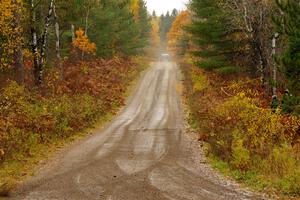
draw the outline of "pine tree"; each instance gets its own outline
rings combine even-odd
[[[300,0],[289,0],[285,2],[280,1],[276,0],[277,4],[283,12],[284,16],[284,20],[275,20],[281,33],[285,34],[288,39],[288,48],[287,50],[280,60],[282,65],[284,66],[284,71],[289,81],[291,89],[299,92],[300,88]]]
[[[146,5],[146,2],[143,0],[139,0],[139,15],[137,23],[138,23],[138,27],[140,31],[140,37],[139,35],[140,40],[139,43],[141,48],[145,47],[148,43],[151,29],[151,18],[149,17]]]
[[[140,53],[142,48],[146,45],[146,41],[147,32],[149,33],[147,29],[149,24],[145,23],[146,20],[148,20],[148,15],[145,11],[146,9],[144,4],[139,8],[137,20],[134,15],[130,9],[130,1],[118,1],[104,0],[101,2],[101,6],[95,9],[95,11],[91,17],[93,24],[90,24],[91,28],[89,34],[91,41],[95,42],[97,47],[97,56],[110,57],[116,55],[134,55]]]
[[[177,9],[173,9],[171,15],[173,22],[175,20],[179,13]]]
[[[160,35],[160,39],[163,44],[166,44],[167,40],[167,34],[170,30],[172,25],[178,14],[178,12],[175,8],[172,12],[171,16],[169,11],[165,14],[167,15],[161,15],[160,19],[159,30]]]
[[[151,18],[157,18],[156,12],[154,11],[153,11],[151,16],[153,17]]]
[[[193,35],[194,39],[194,43],[198,46],[199,50],[194,54],[202,59],[197,63],[199,67],[211,70],[218,68],[229,68],[230,61],[234,46],[233,41],[229,39],[230,37],[225,26],[226,22],[226,13],[224,13],[223,9],[218,6],[218,0],[192,0],[191,5],[192,13],[194,13],[193,19],[193,23],[189,28],[188,26],[188,31]]]

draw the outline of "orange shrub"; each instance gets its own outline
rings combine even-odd
[[[90,41],[81,28],[79,28],[76,32],[76,37],[74,41],[73,42],[73,47],[78,51],[81,53],[89,55],[95,55],[96,49],[96,44],[91,42]]]

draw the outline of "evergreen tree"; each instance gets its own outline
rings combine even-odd
[[[179,13],[177,9],[173,9],[171,15],[173,22],[175,20]]]
[[[154,10],[152,13],[152,18],[156,19],[157,17],[156,12]]]
[[[172,25],[172,24],[174,21],[176,17],[177,16],[171,16],[169,11],[168,11],[165,17],[165,20],[163,25],[164,25],[166,33],[165,31],[166,35],[169,31]]]
[[[172,14],[171,16],[169,11],[165,14],[167,15],[161,15],[160,20],[159,28],[160,38],[163,43],[165,43],[167,39],[167,34],[170,30],[172,25],[178,14],[178,12],[175,8],[172,12]]]
[[[160,17],[159,26],[159,30],[160,40],[163,41],[165,40],[164,34],[166,33],[166,27],[164,26],[165,20],[166,20],[164,15],[162,14]]]
[[[137,20],[139,31],[140,29],[140,34],[139,39],[140,37],[140,41],[139,41],[141,48],[145,47],[148,43],[151,29],[151,18],[149,17],[146,5],[146,2],[143,0],[139,0],[139,4],[138,21]]]
[[[276,0],[277,4],[284,13],[284,20],[279,19],[275,20],[281,33],[285,34],[288,39],[288,49],[280,60],[282,65],[284,66],[284,71],[289,81],[291,89],[299,92],[300,88],[300,0],[289,0],[285,2],[280,1]]]
[[[194,13],[193,21],[192,25],[187,29],[193,36],[195,44],[199,47],[199,50],[195,52],[194,51],[195,55],[201,57],[201,61],[197,63],[199,67],[211,70],[218,68],[222,68],[227,69],[233,67],[229,67],[232,51],[233,53],[234,43],[230,40],[230,36],[227,32],[226,25],[226,14],[223,9],[218,6],[218,0],[192,0],[191,5],[192,13]]]
[[[133,15],[129,9],[129,2],[125,3],[126,2],[110,1],[101,1],[101,6],[97,8],[91,17],[93,23],[91,25],[89,36],[94,43],[95,41],[97,48],[97,55],[99,56],[110,57],[118,54],[121,55],[127,55],[136,54],[140,46],[138,41],[140,35],[138,26],[134,20]]]

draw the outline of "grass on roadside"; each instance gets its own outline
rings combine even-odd
[[[99,93],[88,86],[86,81],[91,81],[96,82],[98,78],[94,75],[91,77],[87,71],[77,75],[83,80],[82,84],[86,89],[80,95],[82,86],[76,87],[72,83],[72,89],[69,93],[63,95],[55,94],[45,97],[41,96],[13,83],[6,88],[0,97],[1,103],[0,109],[6,112],[8,118],[0,114],[0,148],[4,153],[0,158],[0,196],[8,196],[10,191],[27,178],[35,174],[39,166],[43,166],[49,158],[58,153],[60,149],[65,147],[93,132],[93,128],[97,127],[102,127],[106,122],[110,121],[124,103],[124,99],[128,96],[133,88],[133,84],[136,83],[141,71],[148,67],[148,61],[140,58],[133,58],[131,69],[130,67],[124,64],[125,68],[118,68],[114,67],[101,69],[105,76],[98,80],[104,84],[103,89],[97,88]],[[94,70],[87,64],[87,70]],[[78,90],[75,95],[71,91],[73,90]],[[73,74],[72,79],[76,79]],[[109,84],[109,88],[105,87]],[[81,79],[76,84],[80,83]]]
[[[85,137],[90,134],[93,134],[93,129],[97,127],[97,128],[101,127],[112,119],[114,115],[113,113],[109,113],[102,117],[92,126],[81,132],[75,133],[71,137],[61,139],[61,138],[52,140],[50,143],[44,144],[38,144],[31,149],[31,155],[26,157],[23,155],[16,155],[17,159],[10,159],[6,161],[1,165],[0,170],[1,183],[0,190],[0,196],[7,196],[11,190],[12,190],[24,180],[29,177],[34,176],[37,171],[39,167],[41,167],[46,164],[47,160],[56,154],[62,149],[69,145],[71,145],[75,142]]]
[[[206,143],[212,165],[224,174],[255,190],[279,195],[284,199],[295,199],[300,197],[300,144],[299,137],[300,119],[295,116],[282,114],[279,109],[275,114],[270,108],[268,104],[263,100],[261,90],[255,80],[247,80],[239,81],[234,78],[226,79],[213,73],[206,72],[191,66],[190,67],[184,66],[185,79],[185,92],[190,111],[190,124],[199,134],[200,139]]]

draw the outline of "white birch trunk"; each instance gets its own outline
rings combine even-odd
[[[37,38],[37,34],[35,26],[36,22],[36,18],[35,7],[34,0],[31,0],[31,28],[32,46],[32,51],[34,59],[34,74],[36,86],[38,84],[39,70],[40,63],[38,47]]]
[[[72,43],[75,39],[75,27],[72,23],[71,25],[71,29],[72,39]]]
[[[90,8],[88,7],[85,20],[85,36],[87,36],[88,30],[88,23],[90,11]]]
[[[87,38],[88,28],[88,22],[90,11],[89,5],[88,7],[85,20],[85,35]],[[82,58],[80,59],[84,60],[84,53],[82,50],[82,55],[81,56]]]
[[[56,57],[58,66],[60,70],[60,80],[63,80],[63,70],[61,58],[60,47],[60,28],[58,20],[58,16],[57,16],[55,4],[53,6],[53,13],[55,21],[55,27],[56,43]]]
[[[39,66],[38,83],[40,84],[42,82],[43,72],[46,60],[45,57],[45,52],[47,43],[48,35],[48,31],[50,24],[50,19],[53,13],[53,10],[54,0],[51,0],[50,3],[48,11],[48,15],[46,16],[44,29],[43,33],[41,49],[40,66]]]
[[[273,89],[272,87],[273,96],[277,96],[277,85],[276,87],[277,81],[277,66],[275,61],[274,61],[272,73],[273,81]],[[272,56],[275,60],[276,52],[276,41],[279,35],[280,34],[276,33],[273,35],[272,42]]]

